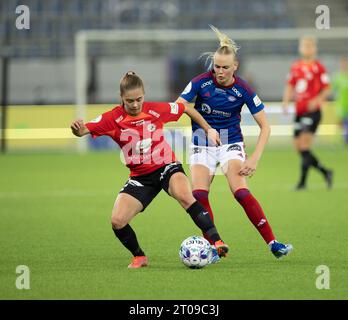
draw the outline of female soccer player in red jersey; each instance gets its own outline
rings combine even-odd
[[[79,137],[90,134],[94,137],[105,135],[110,136],[121,148],[125,159],[126,165],[130,170],[130,176],[127,182],[118,195],[113,208],[111,221],[113,230],[116,236],[121,242],[134,256],[128,268],[140,268],[148,265],[148,258],[140,247],[135,232],[128,223],[140,212],[144,210],[162,189],[175,198],[191,217],[196,225],[212,239],[218,256],[225,256],[228,251],[228,247],[221,239],[209,215],[201,204],[193,197],[188,178],[185,174],[181,164],[177,160],[171,148],[164,138],[163,131],[163,125],[170,121],[177,121],[184,112],[202,126],[215,145],[220,143],[218,133],[208,125],[202,117],[193,108],[186,108],[184,104],[172,103],[144,102],[144,88],[142,80],[133,72],[128,72],[120,82],[120,93],[123,103],[86,124],[80,119],[74,121],[71,125],[72,133]]]
[[[270,127],[267,121],[263,104],[252,88],[243,80],[234,74],[238,65],[236,54],[238,48],[234,41],[214,27],[211,27],[219,39],[220,45],[215,53],[207,53],[211,62],[210,71],[197,76],[190,82],[177,100],[178,103],[183,103],[190,109],[189,102],[196,98],[194,107],[212,127],[220,132],[221,146],[211,145],[202,132],[198,123],[192,120],[192,140],[190,162],[194,197],[203,204],[213,219],[213,215],[208,198],[209,190],[219,163],[228,181],[231,192],[243,208],[249,219],[269,246],[272,253],[279,258],[289,253],[292,249],[291,245],[277,242],[270,225],[260,205],[248,189],[246,178],[254,174],[270,134]],[[260,128],[260,133],[254,153],[247,159],[246,156],[240,124],[241,118],[241,109],[245,103]],[[210,236],[204,235],[208,240]]]
[[[287,84],[284,90],[283,101],[284,112],[287,112],[288,104],[294,95],[295,101],[294,138],[294,145],[296,150],[300,155],[302,160],[300,180],[296,186],[296,190],[301,190],[306,188],[306,182],[309,169],[312,167],[321,172],[326,181],[328,188],[332,188],[332,180],[333,172],[322,165],[311,151],[314,135],[317,129],[321,119],[321,108],[330,93],[330,89],[329,78],[323,65],[316,59],[317,50],[316,39],[307,36],[300,39],[299,44],[299,51],[301,58],[293,63],[289,74]]]

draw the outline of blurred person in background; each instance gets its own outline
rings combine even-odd
[[[317,52],[317,45],[315,37],[305,36],[299,40],[299,53],[301,57],[292,64],[284,91],[282,104],[284,112],[287,113],[289,103],[293,98],[295,102],[294,135],[294,146],[301,158],[301,167],[300,178],[294,190],[304,190],[307,186],[307,180],[309,169],[312,167],[319,171],[324,178],[329,189],[332,187],[333,171],[323,166],[311,150],[315,134],[320,123],[321,119],[321,109],[324,103],[330,94],[330,83],[328,75],[325,68],[320,61],[316,58]]]
[[[216,52],[209,52],[204,54],[210,63],[208,72],[198,75],[190,81],[176,102],[182,103],[191,109],[190,103],[196,97],[194,107],[214,129],[220,132],[222,146],[214,146],[208,141],[198,123],[192,120],[192,138],[190,160],[190,165],[193,193],[194,197],[203,204],[214,220],[214,215],[209,202],[209,190],[219,164],[227,179],[231,191],[235,199],[243,208],[247,216],[264,240],[275,257],[279,258],[288,254],[292,249],[292,245],[278,242],[261,206],[249,190],[246,179],[254,174],[270,134],[270,126],[267,120],[263,103],[252,88],[243,80],[234,74],[238,68],[237,53],[238,47],[235,42],[216,28],[211,26],[219,41],[219,46]],[[240,124],[241,120],[241,110],[245,103],[259,127],[260,132],[255,149],[251,156],[247,157]],[[206,240],[211,241],[208,235],[204,234]]]
[[[336,96],[336,100],[335,104],[336,104],[337,115],[341,125],[342,125],[344,132],[344,140],[346,145],[348,146],[348,58],[342,58],[340,71],[335,75],[332,83],[334,92]]]

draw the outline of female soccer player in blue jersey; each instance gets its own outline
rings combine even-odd
[[[234,74],[238,66],[236,55],[238,48],[235,42],[216,28],[211,26],[219,39],[220,45],[215,53],[207,53],[210,64],[209,71],[192,79],[177,100],[178,103],[183,103],[187,106],[196,97],[194,107],[215,130],[219,131],[222,145],[216,147],[210,143],[197,123],[192,120],[192,138],[190,159],[193,195],[207,209],[213,220],[213,214],[208,199],[209,189],[219,163],[228,181],[231,190],[235,198],[241,205],[252,223],[257,229],[270,248],[272,253],[278,258],[288,254],[292,249],[292,245],[277,242],[270,225],[260,205],[248,189],[246,177],[251,177],[254,173],[270,134],[270,127],[267,121],[263,103],[251,87],[243,80]],[[260,132],[255,149],[250,157],[246,157],[240,124],[241,118],[241,110],[245,103],[260,128]],[[204,235],[208,240],[208,236]]]

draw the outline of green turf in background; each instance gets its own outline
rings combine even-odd
[[[315,149],[324,164],[330,164],[335,170],[333,191],[327,190],[321,176],[312,170],[309,180],[309,189],[304,192],[294,192],[293,188],[298,176],[299,159],[291,149],[270,149],[265,152],[257,172],[249,182],[250,189],[262,205],[278,239],[294,244],[294,253],[281,260],[276,260],[270,253],[267,247],[229,191],[226,179],[220,175],[216,177],[211,190],[211,204],[216,216],[216,223],[223,238],[230,246],[231,251],[228,257],[219,263],[200,270],[191,270],[183,266],[178,257],[178,251],[181,241],[189,235],[200,233],[183,209],[163,192],[157,197],[144,213],[140,214],[132,223],[141,244],[150,259],[150,267],[137,270],[126,269],[131,256],[115,238],[110,225],[110,215],[115,197],[127,179],[128,171],[121,165],[118,155],[112,152],[92,153],[82,156],[71,154],[13,154],[0,157],[0,299],[348,299],[348,231],[347,215],[348,211],[348,150],[341,147]],[[15,271],[18,265],[27,265],[30,269],[30,290],[18,290],[15,285],[17,275]],[[318,265],[327,265],[330,269],[330,290],[318,290],[315,285],[318,275],[315,271]]]

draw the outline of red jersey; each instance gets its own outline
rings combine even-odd
[[[329,78],[327,74],[324,66],[317,60],[310,63],[307,63],[302,60],[298,60],[292,64],[290,72],[288,76],[288,82],[295,90],[295,96],[296,114],[301,115],[307,112],[309,112],[308,107],[308,102],[312,99],[316,97],[323,89],[329,85]],[[317,108],[318,109],[322,106],[318,105]]]
[[[137,116],[131,116],[127,114],[123,106],[118,106],[111,110],[99,116],[95,119],[86,124],[93,138],[103,135],[108,135],[119,145],[123,153],[126,166],[130,169],[130,176],[137,176],[150,173],[167,164],[176,161],[175,155],[168,143],[164,140],[163,127],[164,124],[171,121],[176,121],[181,117],[186,107],[180,103],[144,102],[142,112]]]

